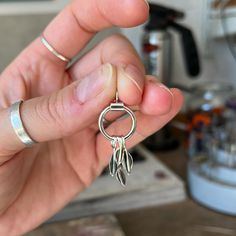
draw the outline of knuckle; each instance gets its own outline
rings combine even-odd
[[[129,65],[129,64],[133,65],[137,65],[140,69],[142,71],[144,71],[144,68],[140,58],[136,50],[129,40],[124,36],[120,34],[116,34],[111,36],[110,36],[104,40],[101,44],[101,58],[107,58],[104,60],[112,60],[112,61],[121,65]],[[115,54],[115,59],[113,59],[113,58]]]
[[[55,132],[59,133],[60,136],[64,136],[67,131],[64,120],[63,103],[62,98],[58,93],[54,93],[54,94],[45,98],[42,98],[42,101],[41,101],[35,106],[36,112],[39,117],[45,125],[55,128]]]
[[[78,5],[73,4],[69,9],[72,17],[74,21],[78,26],[78,27],[82,28],[84,32],[86,32],[90,34],[92,33],[96,33],[97,32],[96,27],[92,27],[91,24],[88,23],[88,20],[85,20],[83,16],[82,18],[78,12],[78,9],[80,9],[76,6]]]
[[[107,37],[103,42],[103,44],[107,46],[107,45],[109,46],[110,44],[115,45],[124,45],[124,44],[132,48],[134,47],[132,45],[128,38],[120,33],[116,33],[114,34],[113,34]]]

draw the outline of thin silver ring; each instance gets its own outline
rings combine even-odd
[[[28,134],[24,127],[21,117],[20,112],[20,107],[23,101],[21,100],[11,105],[10,110],[10,118],[11,124],[17,136],[23,144],[27,146],[31,146],[36,143]]]
[[[54,49],[44,37],[45,36],[41,35],[40,38],[41,41],[46,48],[58,58],[64,62],[70,63],[68,62],[70,62],[70,59],[69,59],[58,52]]]
[[[111,136],[105,131],[104,124],[105,117],[108,112],[113,111],[123,111],[127,112],[130,116],[132,121],[132,125],[130,130],[124,137],[125,141],[126,140],[132,136],[136,129],[137,123],[136,118],[132,110],[125,106],[124,105],[123,103],[112,103],[111,105],[105,108],[102,112],[99,117],[98,123],[100,131],[107,139],[111,141],[118,137],[116,136]]]

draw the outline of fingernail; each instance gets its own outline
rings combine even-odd
[[[144,82],[144,78],[143,80],[144,75],[142,74],[138,68],[132,65],[128,65],[128,66],[124,68],[120,68],[120,70],[121,74],[131,81],[137,88],[141,93],[143,92]]]
[[[76,89],[76,94],[77,98],[80,103],[84,103],[94,98],[100,94],[105,88],[107,83],[112,79],[113,73],[113,68],[111,64],[108,63],[103,65],[88,75],[80,81]]]
[[[144,0],[144,1],[148,7],[149,8],[150,8],[148,0]]]
[[[157,85],[158,87],[167,91],[173,96],[173,94],[169,88],[163,84],[158,81],[159,80],[154,78],[150,78],[147,80]]]

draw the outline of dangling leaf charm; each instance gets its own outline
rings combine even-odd
[[[112,177],[116,174],[117,168],[117,163],[116,159],[117,161],[116,155],[117,157],[117,140],[116,138],[112,140],[111,143],[113,149],[113,153],[109,164],[109,168],[110,174]]]
[[[133,159],[130,153],[125,149],[124,152],[123,164],[128,174],[130,174],[133,166]]]
[[[117,164],[115,159],[115,155],[116,155],[114,152],[110,161],[109,166],[110,175],[113,177],[115,174],[117,170]]]
[[[117,156],[116,154],[117,158],[117,162],[118,164],[122,163],[123,157],[123,153],[124,149],[122,143],[120,143],[119,148],[117,151]]]
[[[117,180],[121,183],[122,186],[125,186],[126,184],[126,178],[125,174],[123,170],[122,164],[120,164],[117,170],[116,175]]]
[[[133,166],[133,159],[131,155],[127,150],[125,145],[125,141],[124,138],[116,137],[111,142],[113,150],[113,154],[110,161],[109,166],[110,174],[113,178],[115,175],[117,179],[121,184],[123,186],[127,185],[126,184],[126,179],[125,170],[127,174],[130,174]]]

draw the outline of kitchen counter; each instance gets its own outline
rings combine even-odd
[[[228,216],[207,209],[188,198],[187,200],[177,203],[160,206],[145,208],[123,212],[116,215],[120,225],[126,236],[236,236],[236,217]],[[156,153],[159,159],[184,180],[186,181],[186,175],[187,155],[182,146],[179,149],[172,151]],[[69,225],[64,222],[59,222],[54,224],[54,228],[59,229],[63,236],[63,229]],[[41,228],[41,235],[52,235],[50,234],[45,234],[50,226],[51,225],[47,225]],[[35,233],[29,235],[35,236]]]
[[[146,209],[118,214],[117,217],[126,236],[230,236],[236,236],[236,217],[227,216],[214,212],[203,207],[199,205],[191,200],[187,200],[180,203],[169,205],[148,209]]]
[[[189,198],[183,202],[152,208],[139,210],[117,214],[117,217],[124,231],[126,236],[230,236],[228,235],[236,236],[236,217],[228,216],[218,213],[203,207]],[[178,175],[186,181],[186,176],[187,156],[183,147],[181,147],[176,150],[165,152],[157,152],[158,159],[160,160]]]

